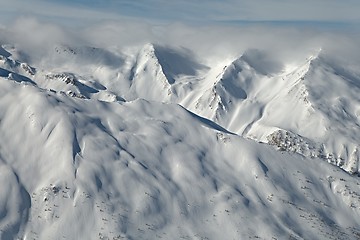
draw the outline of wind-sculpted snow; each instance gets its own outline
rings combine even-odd
[[[150,100],[155,100],[162,99],[162,101],[168,101],[172,93],[171,86],[172,80],[168,80],[158,59],[155,54],[155,47],[151,44],[146,44],[140,51],[137,55],[134,63],[130,70],[129,83],[129,92],[126,93],[125,98],[133,100],[137,98],[144,98]]]
[[[357,227],[359,223],[360,195],[356,179],[324,162],[307,159],[298,155],[284,154],[264,145],[225,132],[215,125],[203,120],[179,106],[142,100],[110,103],[75,98],[2,79],[0,99],[2,175],[7,187],[2,188],[1,209],[2,239],[12,239],[18,237],[28,239],[152,239],[157,238],[170,239],[177,238],[202,239],[273,238],[327,239],[334,235],[339,239],[356,239],[360,231]]]
[[[6,72],[0,78],[0,178],[4,185],[0,191],[0,239],[326,239],[358,239],[360,235],[360,194],[358,177],[328,163],[341,166],[352,174],[358,172],[358,140],[356,83],[358,79],[355,73],[323,60],[323,56],[311,58],[302,65],[278,73],[278,65],[270,58],[265,60],[275,64],[269,67],[255,64],[260,53],[251,53],[252,58],[241,57],[220,71],[200,67],[192,72],[173,66],[163,66],[166,54],[157,55],[153,45],[148,44],[134,55],[114,54],[122,57],[119,68],[107,66],[105,60],[97,59],[95,64],[80,60],[81,66],[70,66],[79,61],[34,62],[31,66],[2,51],[2,56],[27,65],[35,71],[33,76],[20,68],[8,69],[1,65]],[[28,78],[34,83],[9,78],[9,72]],[[172,69],[173,82],[166,77]],[[349,94],[338,98],[346,90]],[[178,56],[170,52],[171,58]]]
[[[351,172],[357,172],[359,168],[358,163],[353,156],[359,147],[358,105],[360,101],[357,93],[360,80],[358,75],[345,67],[340,66],[332,60],[330,56],[320,52],[318,56],[311,57],[303,64],[288,71],[284,71],[277,74],[265,75],[260,68],[264,65],[271,67],[271,63],[265,65],[266,58],[256,62],[256,56],[262,55],[258,52],[252,54],[250,60],[246,53],[230,65],[218,76],[219,80],[198,99],[194,108],[191,104],[190,109],[208,118],[212,119],[229,130],[258,141],[267,142],[268,136],[280,129],[298,134],[310,139],[318,145],[324,144],[326,154],[333,156],[334,160],[329,161]],[[307,156],[306,152],[298,152]]]
[[[252,49],[246,51],[237,59],[228,65],[224,65],[220,71],[217,67],[211,68],[197,62],[195,54],[185,49],[173,49],[159,45],[147,44],[138,50],[134,49],[119,51],[112,46],[111,50],[89,47],[74,47],[59,45],[40,61],[35,61],[33,66],[16,58],[21,51],[10,45],[3,45],[1,53],[3,63],[0,69],[0,75],[11,80],[36,84],[41,88],[59,92],[64,92],[70,96],[112,102],[120,100],[133,100],[141,98],[153,101],[178,103],[190,110],[215,122],[230,131],[260,142],[267,142],[268,137],[279,129],[303,136],[320,145],[324,144],[327,153],[342,161],[330,161],[348,171],[357,172],[359,168],[357,162],[351,160],[359,147],[359,125],[358,120],[359,110],[357,106],[360,100],[357,94],[360,80],[359,75],[352,69],[337,62],[328,54],[321,51],[305,60],[302,64],[289,66],[279,61],[263,51]]]

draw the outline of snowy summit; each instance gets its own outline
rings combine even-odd
[[[136,7],[117,25],[119,15],[94,1],[75,16],[69,9],[82,7],[82,0],[69,5],[33,0],[46,10],[55,5],[68,14],[62,17],[34,12],[48,23],[26,17],[0,28],[0,181],[0,240],[129,239],[305,239],[360,239],[360,70],[360,58],[356,30],[342,30],[332,26],[321,32],[301,26],[261,23],[238,25],[230,19],[216,19],[214,12],[208,10],[204,18],[218,22],[214,26],[202,25],[191,27],[159,18],[157,23],[129,22],[131,17],[138,17]],[[85,13],[95,13],[93,22],[107,12],[115,19],[89,26],[69,29],[63,18],[73,21],[86,21]],[[153,8],[139,2],[149,13],[143,17],[154,20]],[[26,7],[17,1],[3,5],[10,9]],[[186,1],[185,5],[163,5],[167,9],[196,6]],[[62,27],[48,22],[61,18]],[[274,14],[259,14],[275,22]],[[244,0],[250,10],[256,8],[253,3]],[[195,18],[190,11],[183,11],[189,19]],[[230,16],[234,16],[230,8],[226,8]],[[326,11],[319,18],[328,18]],[[101,8],[96,12],[91,4]],[[174,15],[176,21],[182,16]]]

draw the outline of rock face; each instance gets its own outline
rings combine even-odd
[[[0,178],[3,186],[0,190],[0,239],[258,239],[358,239],[360,235],[359,146],[360,131],[358,118],[360,114],[358,90],[360,80],[357,74],[322,52],[291,68],[259,50],[248,50],[236,60],[225,64],[219,71],[211,66],[203,66],[189,50],[148,44],[136,50],[120,52],[99,48],[58,46],[41,59],[30,64],[15,58],[11,49],[4,45],[0,50]]]

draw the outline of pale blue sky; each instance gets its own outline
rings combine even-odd
[[[40,19],[67,23],[71,23],[75,20],[82,23],[91,22],[95,22],[103,20],[117,20],[125,18],[151,20],[149,21],[171,22],[175,21],[200,23],[215,22],[228,22],[232,23],[243,22],[297,22],[337,23],[356,24],[360,22],[360,0],[0,0],[0,21],[10,21],[15,18],[23,16],[35,16]]]

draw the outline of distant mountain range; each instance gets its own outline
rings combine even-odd
[[[204,63],[191,51],[185,48],[148,44],[138,48],[123,49],[57,45],[41,57],[30,56],[20,46],[7,44],[0,46],[0,176],[3,186],[0,190],[0,239],[239,239],[360,239],[360,192],[359,188],[360,128],[360,76],[358,71],[337,61],[323,49],[310,55],[299,64],[285,63],[266,52],[256,49],[249,49],[236,59],[215,64]]]

